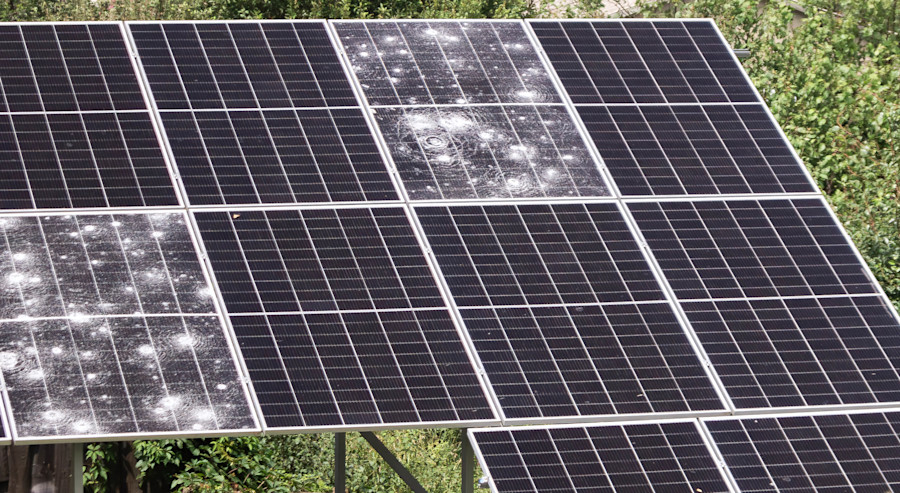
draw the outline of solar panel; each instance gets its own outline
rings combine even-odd
[[[112,23],[83,24],[9,24],[0,26],[0,161],[0,209],[53,209],[158,206],[178,206],[178,200],[119,25]]]
[[[825,491],[845,491],[888,492],[900,487],[900,467],[897,462],[900,451],[900,415],[895,412],[846,415],[836,414],[703,421],[741,492]]]
[[[509,205],[414,208],[487,374],[506,419],[541,418],[695,411],[722,409],[722,403],[681,326],[615,204]]]
[[[196,213],[197,222],[268,428],[289,429],[439,423],[461,427],[461,423],[494,420],[494,415],[403,208],[375,208],[211,212]]]
[[[707,20],[618,22],[614,21],[532,21],[530,24],[571,99],[576,104],[660,103],[759,102],[758,97],[712,22]]]
[[[822,199],[811,199],[632,203],[628,206],[651,250],[678,299],[689,300],[858,294],[874,294],[878,290],[841,228],[836,222]]]
[[[5,216],[0,219],[0,365],[9,399],[17,439],[25,440],[118,434],[144,436],[169,433],[247,432],[257,428],[207,282],[182,213],[128,214],[106,215],[84,214],[40,216]]]
[[[503,493],[582,491],[599,492],[686,491],[707,493],[732,491],[696,423],[687,421],[644,424],[600,425],[562,427],[526,427],[501,430],[485,429],[471,431],[472,442],[484,470],[489,475],[492,492]]]
[[[636,106],[578,106],[578,112],[623,195],[648,195],[790,193],[814,192],[814,188],[807,175],[762,105],[718,105]]]
[[[168,23],[128,23],[141,64],[165,130],[167,142],[192,205],[297,203],[398,200],[396,190],[323,21],[304,22]]]
[[[608,188],[573,119],[521,23],[501,21],[455,21],[437,22],[403,21],[366,22],[336,21],[334,25],[359,85],[372,110],[410,200],[522,198],[533,197],[585,197],[609,195]]]

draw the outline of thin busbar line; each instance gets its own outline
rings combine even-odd
[[[502,335],[519,371],[519,374],[523,375],[523,381],[529,393],[535,408],[540,415],[544,415],[538,400],[528,380],[524,378],[525,372],[521,362],[505,330],[500,330]],[[452,292],[448,287],[447,295],[452,301],[455,306],[462,326],[468,334],[463,315],[463,309],[457,305],[453,296]],[[458,237],[462,237],[462,234],[457,223],[451,214],[450,218]],[[487,294],[490,293],[480,276],[476,276],[479,284],[483,292]],[[441,278],[446,282],[446,278],[443,274],[439,262],[435,262],[435,267]],[[462,241],[462,246],[468,258],[473,258],[467,244]],[[489,386],[490,393],[494,395],[499,405],[499,398],[493,386]],[[477,354],[478,350],[473,339],[472,344],[473,351]],[[427,236],[423,232],[422,237],[427,242]],[[500,413],[505,413],[500,405]]]
[[[297,393],[290,378],[290,374],[286,367],[283,355],[278,344],[278,340],[269,322],[268,316],[266,316],[266,325],[279,362],[284,372],[285,382],[291,390],[291,395],[301,420],[305,424],[305,420],[303,416],[299,402],[297,398]],[[242,245],[238,231],[230,217],[227,220],[236,243],[244,265],[247,266],[247,273],[252,285],[254,293],[261,307],[264,307],[264,303],[263,298],[258,288],[253,271],[250,267],[249,261]],[[243,355],[238,341],[237,353],[240,358],[246,365],[246,360]],[[228,310],[227,304],[223,299],[222,304],[228,317],[234,316]],[[260,409],[261,417],[265,423],[265,416]],[[321,360],[318,356],[318,351],[316,351],[318,361],[321,367]],[[327,374],[325,374],[323,369],[323,373],[327,383]],[[217,284],[220,291],[222,286]],[[202,242],[202,235],[198,239]],[[313,341],[312,336],[310,333],[310,340]],[[235,332],[235,339],[239,339],[238,338]],[[248,368],[247,375],[249,379],[249,372]],[[211,272],[215,273],[214,267]],[[340,421],[344,422],[342,416]]]
[[[615,414],[618,414],[617,406],[609,392],[603,379],[595,363],[592,355],[584,341],[578,326],[572,316],[569,310],[564,311],[583,351],[586,359],[589,363],[603,391]],[[557,285],[553,280],[552,274],[540,250],[535,241],[532,233],[520,210],[517,206],[516,211],[519,218],[526,231],[529,233],[529,238],[531,245],[535,250],[558,298],[562,301],[563,299],[562,294],[559,290]],[[527,308],[538,329],[537,332],[545,339],[543,330],[540,326],[536,318],[530,305]],[[578,266],[585,278],[590,288],[590,282],[577,260],[577,256],[572,252]],[[548,343],[548,356],[556,363],[557,357],[550,348]],[[561,381],[566,382],[565,374],[557,366]],[[580,416],[582,414],[577,403],[573,398],[573,402]],[[554,210],[552,215],[559,225],[559,223]],[[592,289],[592,293],[596,301],[599,301]],[[490,221],[488,215],[483,211],[485,218]],[[560,225],[560,232],[564,237],[564,233]],[[502,246],[497,236],[496,236],[498,244]],[[498,322],[500,318],[497,314]]]
[[[153,99],[153,103],[160,122],[160,129],[171,156],[171,165],[178,179],[184,189],[184,193],[185,207],[188,208],[191,203],[190,197],[174,156],[174,152],[162,119],[163,112],[160,110],[148,82],[147,83],[147,92]],[[164,27],[160,25],[160,32],[166,44],[166,48],[173,62],[173,67],[188,106],[193,110],[193,104],[188,94],[183,77],[177,63],[175,63],[175,56]],[[215,172],[211,155],[207,146],[202,137],[202,132],[195,115],[191,112],[191,120],[200,138],[200,143],[207,160],[210,164],[210,173],[220,196],[224,196],[218,176]],[[146,76],[146,71],[141,60],[141,66]],[[141,58],[136,55],[139,60]]]
[[[369,210],[369,215],[372,219],[383,249],[387,253],[393,271],[400,285],[408,306],[414,306],[409,297],[406,287],[402,282],[402,278],[392,256],[377,220],[371,210]],[[400,364],[392,345],[388,334],[380,315],[378,314],[381,329],[385,336],[385,340],[399,372],[416,413],[417,418],[421,421],[421,416],[410,388],[404,370]],[[439,366],[435,358],[422,329],[419,319],[414,315],[417,327],[422,334],[423,342],[428,351],[429,356],[435,369],[439,369]],[[448,391],[448,387],[443,377],[442,373],[438,370],[436,373],[441,381],[442,389],[452,406],[455,414],[459,419],[459,414]],[[414,233],[410,228],[410,233]]]
[[[541,330],[537,330],[548,356],[560,379],[561,384],[565,387],[570,401],[577,414],[582,415],[581,411],[566,380],[549,344]],[[527,296],[521,285],[516,278],[516,272],[511,263],[503,246],[500,242],[496,231],[489,219],[485,222],[487,222],[491,234],[502,255],[511,276],[515,281],[522,298],[527,300]],[[495,310],[492,310],[505,336],[506,336],[506,329]],[[537,325],[537,320],[531,306],[527,308],[532,319]],[[481,278],[481,273],[477,270],[477,264],[472,264],[476,267],[476,271]],[[455,216],[451,216],[455,225],[457,224]],[[515,351],[514,346],[510,345],[511,351]],[[486,292],[490,300],[490,292],[486,291]],[[540,402],[537,406],[540,407]],[[460,237],[462,238],[461,232]]]

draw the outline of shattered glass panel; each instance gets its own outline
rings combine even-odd
[[[183,214],[145,214],[0,217],[0,363],[19,437],[35,437],[250,429],[255,426],[237,370]]]
[[[372,105],[460,104],[475,103],[561,103],[560,99],[545,68],[520,23],[495,21],[455,22],[335,22],[337,30],[366,96]]]
[[[79,215],[0,218],[0,320],[46,317],[78,317],[101,315],[164,314],[215,314],[211,291],[205,279],[182,214],[165,214]]]
[[[217,316],[135,316],[40,319],[25,321],[0,322],[0,365],[10,398],[18,436],[27,437],[251,429],[254,425]]]
[[[375,115],[410,198],[414,200],[438,199],[602,196],[610,193],[565,107],[528,105],[459,107],[380,108]]]

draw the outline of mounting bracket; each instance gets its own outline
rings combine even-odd
[[[373,432],[364,431],[359,433],[379,455],[394,471],[414,493],[429,493],[415,477],[378,438]],[[335,493],[346,493],[346,433],[335,433],[334,449],[335,453],[334,486]],[[466,432],[462,429],[462,446],[460,455],[462,466],[462,493],[474,493],[474,454]]]

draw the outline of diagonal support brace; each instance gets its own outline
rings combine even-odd
[[[412,474],[396,457],[377,437],[373,432],[360,432],[363,437],[369,444],[395,472],[406,484],[414,493],[428,493],[424,488]]]

